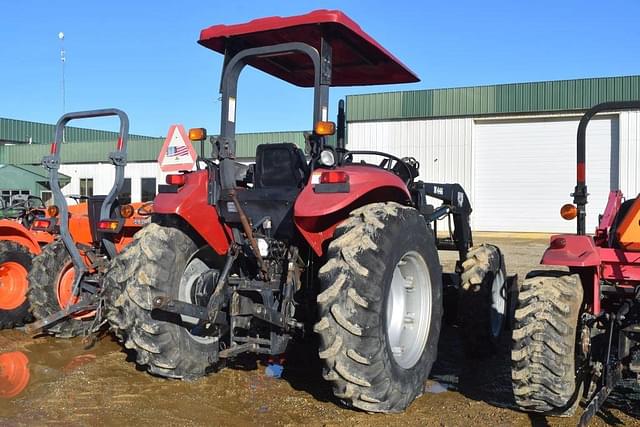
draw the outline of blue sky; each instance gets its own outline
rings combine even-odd
[[[387,91],[640,74],[640,2],[634,0],[590,1],[392,1],[208,1],[33,1],[3,1],[0,7],[0,116],[53,123],[62,112],[60,48],[57,32],[64,31],[66,55],[66,111],[114,106],[129,112],[132,133],[164,136],[171,123],[183,123],[186,127],[206,126],[213,135],[219,128],[218,89],[222,56],[196,44],[200,29],[219,23],[237,23],[264,16],[301,14],[318,8],[341,9],[412,69],[423,80],[417,84],[339,89],[332,90],[331,105],[347,94]],[[294,87],[253,70],[245,70],[241,78],[238,101],[238,131],[300,130],[311,128],[311,91]],[[109,128],[113,123],[105,121],[83,122],[88,127]]]

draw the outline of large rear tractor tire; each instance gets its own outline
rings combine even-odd
[[[486,357],[494,353],[507,321],[507,307],[506,270],[503,256],[496,246],[488,244],[483,244],[470,249],[466,260],[462,263],[463,271],[461,276],[462,288],[458,310],[465,352],[470,357]]]
[[[134,235],[134,241],[115,257],[105,278],[105,306],[106,316],[115,335],[123,342],[125,347],[134,351],[137,363],[145,367],[151,373],[163,377],[192,380],[205,375],[216,361],[219,343],[217,338],[191,334],[198,320],[152,309],[152,300],[158,296],[165,296],[191,303],[196,303],[191,298],[193,286],[198,276],[209,268],[204,261],[194,256],[198,251],[196,244],[181,230],[152,223]]]
[[[26,247],[15,242],[4,240],[0,242],[0,329],[7,329],[23,325],[31,319],[29,311],[29,303],[27,297],[28,283],[27,276],[32,264],[32,259],[33,255]]]
[[[75,275],[75,271],[71,257],[62,240],[57,240],[44,247],[42,252],[34,258],[32,268],[29,274],[29,291],[28,296],[31,306],[32,313],[36,320],[43,319],[78,302],[79,298],[72,293]],[[88,334],[94,320],[95,311],[91,310],[72,314],[48,326],[45,332],[59,338],[71,338]]]
[[[436,357],[442,314],[442,285],[441,268],[433,234],[416,209],[388,202],[370,204],[355,210],[337,228],[327,253],[327,261],[318,272],[322,291],[317,297],[320,319],[313,329],[320,335],[321,343],[319,355],[324,364],[323,377],[332,383],[334,393],[344,404],[370,412],[402,412],[424,392],[424,386]]]
[[[522,410],[549,415],[572,416],[580,402],[581,382],[576,374],[577,370],[576,336],[583,297],[583,290],[579,276],[559,271],[538,271],[529,274],[521,287],[515,317],[515,327],[513,331],[512,364],[512,385],[516,403]]]

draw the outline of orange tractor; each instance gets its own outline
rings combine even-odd
[[[133,235],[149,221],[151,212],[151,203],[119,204],[118,199],[124,180],[124,169],[126,165],[126,147],[128,136],[128,118],[124,112],[112,109],[64,114],[56,125],[55,141],[52,145],[51,154],[43,158],[43,165],[48,169],[50,185],[55,199],[55,209],[51,217],[37,221],[33,229],[58,233],[60,238],[47,245],[34,259],[29,276],[29,287],[28,298],[36,321],[27,327],[27,331],[32,333],[43,329],[48,333],[59,337],[68,338],[84,334],[97,329],[101,323],[98,300],[101,287],[101,278],[112,257],[132,241]],[[109,158],[116,170],[114,183],[108,195],[95,195],[86,198],[85,215],[69,215],[70,210],[58,184],[58,173],[62,135],[66,124],[73,119],[114,116],[121,118],[120,134],[115,152],[110,153]]]
[[[33,257],[41,252],[41,248],[53,240],[52,233],[32,230],[32,225],[45,215],[45,207],[41,200],[33,195],[15,204],[1,209],[0,230],[0,329],[9,328],[21,325],[30,318],[28,301],[26,296],[28,284],[27,275],[31,268]],[[72,210],[74,215],[84,208],[73,206]]]

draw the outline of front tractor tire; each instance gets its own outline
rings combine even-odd
[[[318,272],[322,292],[317,296],[320,320],[313,329],[320,335],[321,345],[319,355],[324,364],[323,377],[332,383],[334,393],[344,404],[370,412],[402,412],[423,392],[424,386],[436,357],[442,314],[442,287],[441,268],[433,234],[419,213],[415,209],[390,202],[367,205],[353,211],[347,219],[337,227],[333,240],[328,247],[327,261]]]
[[[511,361],[512,385],[516,404],[522,410],[546,415],[569,416],[573,415],[580,401],[581,382],[577,375],[578,365],[576,347],[576,338],[583,297],[583,290],[579,276],[559,271],[538,271],[529,274],[520,289],[515,317]]]
[[[29,274],[29,289],[28,296],[33,316],[37,320],[43,319],[64,309],[69,305],[75,304],[79,300],[78,296],[73,296],[72,292],[75,275],[75,271],[71,257],[62,240],[57,240],[44,247],[42,252],[34,258],[32,268]],[[71,338],[86,335],[89,331],[94,321],[95,311],[87,311],[72,314],[46,327],[46,333],[59,338]]]
[[[216,360],[219,344],[217,338],[197,335],[191,333],[198,320],[152,309],[152,300],[158,296],[168,296],[173,299],[196,303],[190,297],[196,278],[209,268],[204,261],[194,256],[198,251],[196,244],[182,230],[153,223],[145,227],[134,236],[134,241],[115,257],[105,278],[105,311],[112,330],[125,347],[134,351],[137,363],[145,367],[152,374],[164,377],[191,380],[206,375]]]
[[[6,329],[24,325],[24,323],[30,320],[29,305],[27,298],[28,283],[27,275],[32,265],[32,260],[33,254],[24,246],[12,241],[4,240],[0,242],[0,329]]]
[[[506,271],[504,259],[498,247],[488,244],[484,244],[470,248],[466,259],[462,264],[463,271],[461,275],[462,289],[459,301],[458,313],[460,318],[459,322],[461,330],[465,352],[468,357],[477,358],[487,357],[495,353],[499,341],[507,321],[508,309],[507,304]]]

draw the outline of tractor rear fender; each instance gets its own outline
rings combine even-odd
[[[585,235],[576,235],[570,234],[568,235],[555,235],[551,236],[549,245],[542,257],[541,264],[546,265],[577,267],[596,267],[600,265],[602,261],[597,247],[592,237]]]
[[[297,198],[294,207],[294,220],[297,228],[317,255],[322,257],[325,242],[331,239],[338,224],[348,217],[349,213],[359,207],[370,203],[391,201],[406,205],[411,203],[411,196],[406,185],[396,174],[374,166],[354,164],[331,169],[332,172],[345,172],[348,176],[348,186],[341,186],[341,192],[320,192],[316,187],[319,181],[319,175],[330,170],[322,169],[316,169],[312,174],[308,183]],[[337,190],[340,184],[336,184]]]
[[[52,237],[50,234],[46,233],[31,231],[15,221],[7,220],[0,220],[0,240],[7,240],[15,242],[27,248],[31,252],[36,255],[41,252],[40,243],[45,244],[51,241]]]
[[[231,233],[225,227],[218,216],[216,208],[208,203],[208,170],[202,170],[185,174],[185,184],[177,188],[173,188],[174,192],[160,192],[154,200],[153,209],[154,215],[177,215],[185,221],[219,255],[226,254],[231,241]]]

